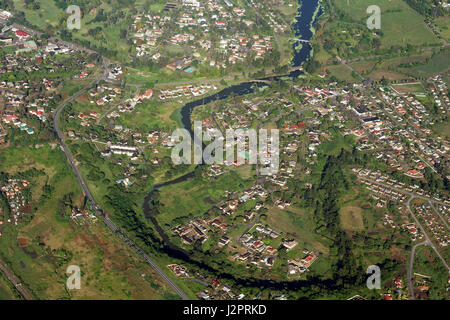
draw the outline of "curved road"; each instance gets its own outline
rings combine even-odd
[[[410,206],[412,200],[416,198],[415,196],[411,196],[407,203],[407,208],[411,215],[415,221],[416,224],[422,232],[424,236],[425,240],[431,247],[435,252],[436,254],[440,259],[448,271],[450,272],[450,268],[446,261],[439,252],[434,244],[426,232],[424,227],[423,227],[414,213]]]
[[[417,225],[424,235],[425,239],[424,241],[413,246],[410,258],[410,261],[408,271],[408,279],[410,296],[413,301],[415,299],[413,285],[412,280],[415,251],[418,246],[425,245],[429,245],[433,249],[449,272],[450,270],[449,266],[446,261],[441,255],[425,231],[425,230],[413,212],[410,206],[412,200],[416,198],[413,194],[409,199],[407,203],[407,208],[411,215],[415,221],[416,225]]]
[[[149,257],[127,237],[120,230],[105,214],[96,203],[87,187],[85,182],[74,162],[71,154],[64,140],[58,125],[60,115],[63,110],[68,104],[81,95],[87,90],[97,84],[102,80],[106,79],[108,72],[108,61],[103,58],[103,70],[102,75],[97,78],[91,83],[64,101],[57,109],[53,118],[54,129],[60,141],[60,144],[65,154],[67,159],[75,174],[82,188],[85,195],[89,201],[92,207],[103,219],[108,228],[119,235],[119,237],[131,247],[135,249],[140,256],[168,283],[183,300],[187,300],[189,299],[185,293],[166,275],[164,271],[160,269],[154,261]]]
[[[413,265],[414,261],[415,251],[418,246],[427,245],[429,245],[430,244],[428,240],[426,240],[413,246],[412,251],[410,256],[410,260],[408,270],[408,280],[410,296],[411,300],[414,300],[415,298],[414,294],[413,281]]]
[[[412,283],[413,265],[415,251],[417,247],[423,245],[427,245],[431,247],[448,271],[450,272],[450,268],[447,262],[440,253],[433,242],[426,232],[424,228],[416,216],[411,208],[411,203],[415,198],[420,199],[426,201],[430,203],[432,208],[438,215],[447,227],[448,226],[444,219],[438,212],[433,205],[433,203],[444,204],[443,202],[432,199],[398,188],[375,181],[375,180],[359,176],[360,180],[365,180],[377,185],[394,190],[400,192],[409,196],[406,206],[416,225],[421,231],[423,234],[425,239],[424,241],[413,246],[410,258],[410,261],[408,271],[408,277],[409,287],[411,299],[414,299],[414,295]]]

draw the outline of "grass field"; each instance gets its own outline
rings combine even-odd
[[[381,30],[384,34],[381,38],[382,48],[388,49],[395,45],[403,45],[407,43],[414,45],[421,45],[429,43],[439,43],[437,38],[426,25],[422,17],[402,0],[379,0],[375,3],[365,0],[334,0],[333,5],[344,12],[356,22],[366,23],[366,19],[370,16],[365,12],[369,5],[375,4],[379,6],[381,10]]]
[[[243,188],[247,183],[237,173],[233,172],[222,175],[215,181],[209,182],[194,180],[189,180],[173,185],[165,187],[161,189],[161,201],[162,205],[161,212],[157,217],[158,221],[163,225],[170,226],[174,223],[173,220],[179,218],[192,218],[208,210],[214,204],[219,202],[225,190],[234,191]]]
[[[42,299],[152,299],[164,298],[171,299],[177,298],[162,280],[124,244],[117,239],[101,222],[78,225],[70,221],[65,221],[58,217],[60,199],[71,191],[74,205],[81,207],[83,199],[77,180],[68,166],[64,154],[58,149],[53,150],[48,145],[36,150],[24,147],[7,149],[0,154],[0,170],[13,174],[32,168],[45,169],[45,176],[32,179],[32,206],[37,207],[33,217],[29,223],[21,223],[17,226],[4,224],[0,230],[3,234],[0,240],[0,256],[33,294]],[[82,273],[81,290],[67,291],[65,287],[66,276],[65,271],[69,263],[80,266]],[[42,192],[42,187],[46,182],[55,188],[51,197],[42,203],[38,201]]]
[[[353,63],[350,64],[350,66],[354,68],[357,72],[361,73],[365,72],[369,72],[373,70],[376,66],[377,65],[377,61],[370,60],[368,61],[361,61]]]
[[[399,68],[400,66],[405,65],[411,65],[418,63],[418,64],[423,63],[425,63],[428,58],[430,58],[433,53],[432,51],[427,51],[419,54],[414,53],[413,55],[407,56],[403,56],[391,58],[385,58],[381,59],[379,68],[382,69],[388,70],[392,68],[393,69]]]
[[[446,269],[440,260],[436,255],[433,250],[428,247],[422,246],[417,248],[415,257],[414,268],[413,272],[432,277],[425,283],[430,287],[429,294],[429,299],[442,299],[445,295],[446,289],[448,282],[448,273]],[[418,278],[416,275],[416,279]]]
[[[427,51],[419,54],[415,54],[410,56],[405,56],[390,58],[385,58],[381,59],[375,68],[369,73],[369,77],[375,80],[379,80],[383,78],[390,80],[398,80],[411,78],[408,72],[409,68],[413,68],[417,64],[421,64],[426,62],[428,58],[430,58],[433,53],[431,51]]]
[[[314,59],[322,65],[321,72],[325,68],[329,70],[331,74],[344,81],[354,81],[350,71],[339,65],[331,65],[336,59],[334,55],[338,55],[342,58],[356,58],[377,55],[385,55],[384,60],[390,60],[389,55],[400,55],[399,48],[404,48],[408,45],[419,47],[425,47],[441,45],[439,40],[425,23],[424,18],[410,7],[402,0],[380,0],[375,3],[365,0],[331,0],[327,2],[331,7],[321,16],[317,34],[312,42],[315,49]],[[366,72],[370,72],[376,63],[378,64],[369,77],[378,80],[384,77],[393,80],[397,80],[408,77],[402,73],[398,73],[395,68],[388,70],[379,66],[384,61],[363,61],[353,63],[352,67],[367,76]],[[366,10],[371,5],[378,5],[381,10],[381,29],[375,33],[367,28],[367,21],[370,15]]]
[[[322,143],[319,147],[321,152],[325,153],[326,154],[331,154],[336,156],[341,150],[343,148],[349,151],[351,147],[350,146],[354,143],[354,139],[352,136],[348,135],[344,136],[339,132],[333,129],[332,129],[328,131],[331,135],[328,140]]]
[[[435,74],[442,73],[445,71],[449,70],[450,66],[450,61],[449,57],[450,53],[450,49],[446,49],[434,55],[424,64],[420,65],[404,70],[404,72],[412,76],[419,77],[428,77]]]
[[[447,121],[440,123],[434,126],[433,129],[436,132],[441,136],[447,140],[450,139],[450,124],[448,119]]]
[[[432,50],[420,53],[414,53],[409,56],[393,57],[380,58],[369,60],[355,62],[348,64],[357,71],[365,76],[375,80],[379,80],[383,78],[390,80],[410,79],[414,74],[413,70],[417,68],[426,68],[425,65],[429,63],[433,63],[432,61],[428,62],[428,58],[429,60],[433,54]],[[333,70],[332,66],[326,68],[331,68],[332,74],[344,80],[350,80],[351,75],[343,73],[339,69]],[[446,68],[444,61],[439,61],[435,69],[441,72]]]
[[[364,229],[364,225],[362,215],[362,211],[360,207],[352,206],[345,206],[347,207],[343,207],[340,211],[340,218],[341,224],[344,230],[353,231],[357,231],[362,230]]]
[[[438,27],[438,31],[443,39],[445,39],[448,43],[450,40],[450,20],[448,16],[443,16],[445,17],[440,17],[436,19],[433,21]]]
[[[18,293],[13,286],[2,272],[0,270],[0,300],[18,300],[19,298]]]
[[[359,77],[354,77],[349,69],[343,65],[334,65],[330,66],[327,66],[326,69],[330,74],[334,76],[338,79],[342,81],[352,82],[356,82],[360,81]]]
[[[391,86],[393,89],[399,93],[404,94],[416,94],[425,93],[425,88],[424,88],[422,83],[418,82],[420,83],[402,84],[395,84]]]
[[[65,12],[56,6],[53,0],[39,0],[40,8],[41,9],[35,10],[31,8],[27,8],[24,1],[14,0],[14,5],[16,10],[21,11],[25,13],[26,20],[32,24],[44,29],[50,26],[57,26],[61,18],[65,17]]]
[[[330,244],[328,240],[314,233],[313,215],[302,209],[290,208],[283,210],[276,207],[272,207],[267,214],[267,223],[276,230],[282,231],[298,240],[300,247],[304,247],[310,250],[314,249],[324,254],[328,254]]]

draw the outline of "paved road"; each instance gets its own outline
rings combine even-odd
[[[58,136],[62,148],[70,165],[72,168],[82,188],[84,193],[91,205],[100,216],[102,216],[105,223],[109,228],[111,230],[119,235],[119,237],[131,247],[135,249],[140,256],[165,280],[184,301],[189,299],[185,293],[166,275],[164,271],[159,268],[156,263],[119,230],[119,229],[105,214],[96,203],[87,187],[85,182],[73,160],[73,158],[65,142],[58,125],[60,115],[63,110],[68,104],[81,95],[87,90],[106,78],[108,73],[108,63],[106,59],[103,59],[103,71],[101,75],[88,85],[64,101],[57,109],[54,115],[53,121],[54,125],[54,129]]]
[[[377,185],[381,186],[385,188],[389,188],[398,192],[417,198],[434,203],[440,204],[448,206],[448,205],[441,201],[435,200],[435,199],[419,195],[415,193],[411,192],[392,186],[385,183],[379,182],[373,179],[365,177],[357,177],[361,180],[365,180]]]
[[[446,261],[441,255],[434,244],[429,237],[425,231],[425,230],[411,209],[410,204],[413,199],[416,198],[413,194],[409,199],[407,203],[407,208],[414,220],[415,220],[416,224],[421,230],[426,240],[413,246],[410,258],[410,261],[408,271],[408,277],[410,296],[413,301],[415,299],[412,280],[413,274],[413,265],[414,261],[415,251],[418,246],[425,245],[429,245],[435,252],[450,273],[450,268]]]
[[[437,214],[444,224],[446,227],[448,231],[449,229],[449,227],[447,221],[440,213],[436,208],[433,203],[432,201],[429,201],[430,204],[435,213]]]
[[[358,72],[352,67],[348,64],[347,64],[345,60],[342,59],[338,56],[336,56],[337,60],[351,71],[356,74],[363,80],[365,80],[365,78]]]
[[[368,178],[358,177],[362,180],[366,180],[372,182],[373,184],[377,184],[382,186],[388,188],[401,192],[410,196],[406,204],[407,209],[414,220],[416,225],[421,231],[424,234],[425,240],[422,244],[426,244],[430,246],[435,252],[449,272],[450,272],[450,267],[446,261],[439,252],[434,244],[419,221],[414,213],[411,209],[410,204],[413,199],[417,198],[428,201],[431,203],[439,203],[443,204],[443,202],[438,201],[409,192],[403,190],[383,183],[377,182],[374,180]],[[413,260],[410,260],[409,272],[409,278],[410,278],[412,274],[412,270]],[[414,258],[415,249],[419,244],[418,244],[413,247],[413,250],[410,259]],[[410,282],[413,280],[409,279],[409,280]],[[411,296],[414,297],[413,293]],[[410,283],[410,288],[412,287]]]
[[[53,37],[49,37],[48,39],[51,43],[52,42],[64,45],[74,50],[85,52],[92,54],[97,54],[97,52],[79,45],[61,40]],[[14,28],[19,29],[33,36],[41,37],[40,36],[44,33],[29,28],[23,25],[17,24],[18,23],[14,23],[10,25]],[[0,24],[2,22],[1,18],[0,20]]]
[[[435,252],[449,272],[450,272],[450,268],[446,261],[441,255],[432,241],[425,231],[425,230],[411,209],[410,205],[411,201],[415,198],[415,196],[411,196],[408,201],[407,204],[407,208],[414,220],[415,220],[416,224],[421,230],[424,235],[425,239],[429,244]]]
[[[415,251],[418,246],[426,245],[430,245],[430,243],[426,240],[413,246],[412,251],[410,257],[410,259],[408,271],[408,280],[410,296],[410,299],[413,300],[415,299],[414,293],[413,280],[413,265],[414,261]]]
[[[0,261],[0,270],[5,274],[7,278],[14,286],[24,298],[26,300],[33,300],[33,298],[29,292],[22,286],[22,284],[19,280],[7,266]]]

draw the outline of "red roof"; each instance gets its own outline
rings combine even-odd
[[[23,31],[19,30],[18,29],[15,33],[16,35],[21,37],[25,37],[29,36],[29,34]]]

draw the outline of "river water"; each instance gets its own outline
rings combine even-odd
[[[164,251],[169,255],[195,265],[212,272],[216,271],[208,265],[200,261],[192,259],[189,252],[173,244],[154,216],[150,214],[150,210],[149,203],[155,191],[163,187],[185,181],[193,178],[193,172],[167,182],[155,185],[147,195],[144,201],[143,210],[146,217],[148,217],[163,240],[165,246]],[[213,101],[225,99],[231,95],[240,96],[254,92],[255,88],[260,88],[268,85],[267,83],[259,82],[244,82],[239,84],[230,86],[213,95],[185,104],[181,109],[181,121],[184,127],[193,135],[191,124],[191,114],[195,107],[207,104]],[[314,35],[312,28],[315,23],[322,12],[320,5],[320,0],[299,0],[300,7],[296,21],[293,25],[295,32],[295,37],[301,39],[309,41]],[[220,274],[221,277],[231,279],[243,285],[252,285],[276,288],[281,289],[281,288],[298,287],[297,281],[291,282],[275,282],[270,280],[250,279],[240,279],[228,274]],[[301,66],[311,56],[312,48],[308,43],[303,43],[299,50],[296,49],[296,45],[294,42],[293,46],[294,56],[292,62],[293,67]],[[282,76],[265,78],[260,80],[276,80],[283,77],[288,77],[295,78],[303,73],[297,70]],[[304,280],[301,285],[306,285]]]
[[[188,103],[181,108],[181,121],[183,125],[192,135],[191,120],[191,114],[195,107],[207,104],[213,101],[225,99],[231,95],[239,96],[251,93],[257,88],[268,86],[268,84],[260,82],[243,82],[239,84],[230,86],[213,95],[194,101]],[[320,0],[299,0],[300,7],[296,21],[293,25],[295,32],[295,38],[310,41],[313,36],[312,26],[313,26],[322,12],[320,5]],[[294,55],[291,63],[292,67],[296,67],[301,66],[303,62],[307,61],[311,55],[312,48],[308,43],[304,43],[298,51],[296,48],[296,43],[293,43],[293,49]],[[287,77],[295,78],[302,74],[302,71],[296,70],[284,75],[264,78],[258,80],[267,80],[269,81]]]

